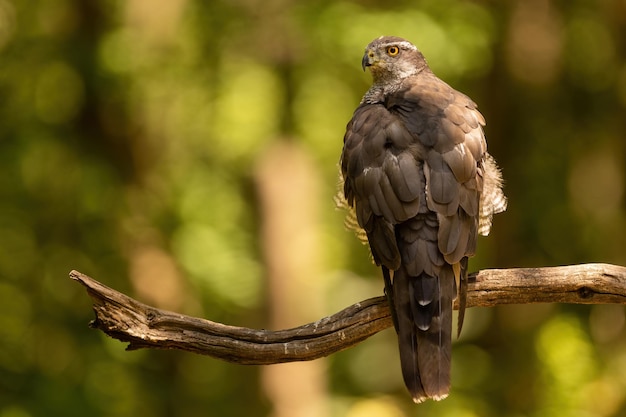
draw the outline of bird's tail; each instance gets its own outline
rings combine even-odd
[[[433,276],[423,273],[416,277],[409,276],[403,266],[393,273],[393,299],[396,316],[400,357],[403,376],[406,385],[416,404],[430,398],[439,401],[448,395],[450,387],[452,312],[452,305],[456,290],[454,272],[450,265],[444,264],[440,270],[439,276]]]

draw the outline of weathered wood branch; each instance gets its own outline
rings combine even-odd
[[[73,270],[69,276],[83,285],[92,299],[96,317],[90,325],[123,342],[128,342],[128,350],[144,348],[175,349],[198,353],[241,364],[269,364],[317,359],[353,346],[376,333],[393,325],[385,297],[371,298],[355,304],[333,315],[293,329],[274,331],[253,329],[231,326],[150,307],[114,290],[79,272]],[[501,269],[483,270],[469,276],[468,285],[467,307],[535,303],[626,304],[626,267],[604,264],[585,264],[559,267]]]

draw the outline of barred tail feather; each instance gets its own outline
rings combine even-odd
[[[437,400],[443,399],[448,395],[450,387],[452,314],[452,302],[455,290],[454,274],[451,266],[447,265],[441,269],[440,277],[432,277],[423,273],[417,277],[410,277],[403,267],[395,271],[393,286],[395,308],[398,324],[398,338],[401,364],[404,381],[415,402],[418,403],[430,398]]]

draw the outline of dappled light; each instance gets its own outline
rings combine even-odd
[[[545,408],[546,414],[555,416],[572,415],[577,415],[579,411],[590,399],[581,395],[583,387],[591,381],[596,378],[598,367],[597,359],[594,354],[589,338],[583,331],[579,321],[573,317],[565,315],[548,320],[541,328],[536,341],[536,346],[541,377],[539,381],[539,386],[535,387],[539,394],[540,408]]]

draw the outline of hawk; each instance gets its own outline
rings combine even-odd
[[[370,68],[374,83],[365,94],[347,126],[341,158],[341,173],[343,181],[343,196],[358,224],[365,232],[375,263],[381,267],[398,340],[403,379],[415,402],[419,403],[429,398],[439,401],[448,395],[450,387],[451,345],[453,300],[459,296],[459,333],[464,314],[468,257],[475,255],[477,236],[489,234],[493,214],[505,211],[507,202],[502,190],[502,176],[494,160],[487,152],[483,128],[485,121],[474,102],[435,76],[422,54],[412,43],[399,37],[385,36],[374,40],[366,48],[362,61],[363,69]]]

